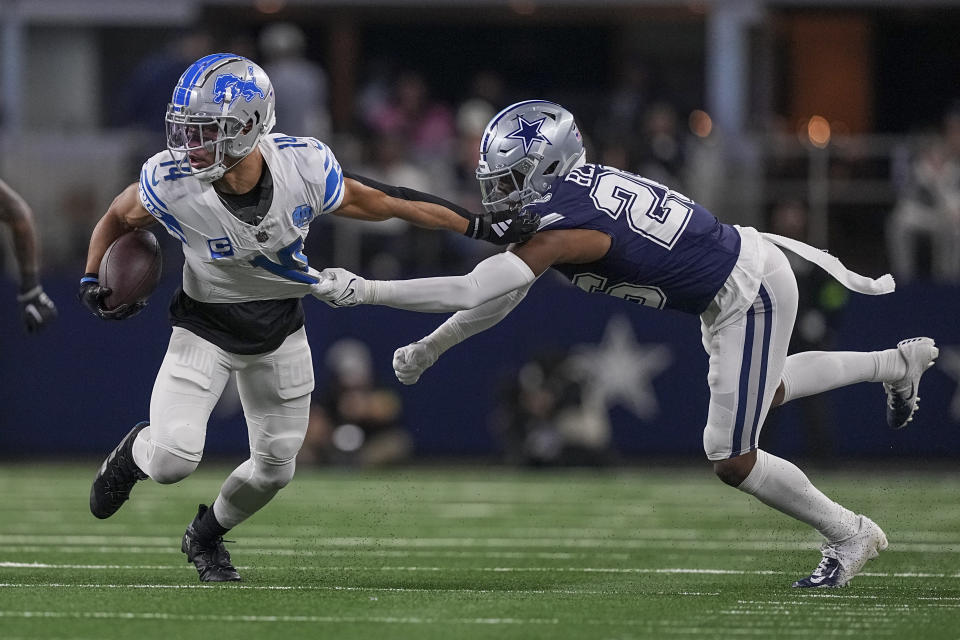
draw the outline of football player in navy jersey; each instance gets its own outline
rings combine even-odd
[[[333,306],[376,304],[426,312],[457,312],[431,334],[396,351],[393,364],[398,380],[410,385],[450,347],[500,321],[520,302],[531,285],[547,268],[554,267],[579,287],[657,309],[670,309],[700,315],[703,345],[708,354],[710,399],[703,436],[704,450],[720,480],[815,528],[825,537],[821,561],[811,575],[795,582],[794,587],[843,586],[888,544],[884,533],[871,519],[843,507],[819,491],[796,465],[757,448],[759,431],[770,408],[794,399],[862,381],[883,382],[888,397],[887,420],[892,428],[903,428],[916,411],[919,379],[939,354],[930,338],[907,338],[891,349],[871,352],[808,352],[786,355],[797,310],[797,284],[782,246],[819,265],[851,290],[869,294],[890,293],[894,284],[889,274],[874,281],[847,270],[836,258],[795,240],[721,222],[703,207],[666,186],[617,168],[586,163],[581,137],[571,114],[559,105],[537,99],[514,104],[493,117],[483,136],[478,176],[485,210],[540,218],[539,232],[530,240],[482,262],[467,276],[398,281],[368,281],[342,269],[325,270],[311,293]]]
[[[184,255],[183,281],[170,306],[172,336],[153,389],[148,420],[135,425],[108,456],[96,475],[90,494],[90,509],[97,518],[109,518],[128,499],[135,482],[148,478],[163,484],[178,482],[194,471],[203,454],[207,421],[231,374],[235,374],[248,429],[250,458],[229,475],[212,506],[202,505],[182,538],[182,550],[195,565],[202,581],[240,580],[223,543],[223,534],[254,514],[293,478],[296,456],[306,433],[314,376],[301,299],[319,279],[302,250],[312,220],[329,214],[373,222],[396,217],[422,227],[450,230],[504,244],[529,237],[536,229],[536,221],[507,212],[472,213],[436,197],[404,188],[384,185],[343,171],[331,150],[318,139],[270,133],[275,120],[273,89],[264,71],[250,60],[233,54],[212,54],[189,66],[176,85],[165,118],[168,149],[146,160],[138,181],[119,194],[93,230],[78,298],[98,317],[113,320],[128,318],[143,308],[143,302],[107,309],[103,300],[111,292],[97,282],[98,267],[110,243],[127,231],[158,222],[181,243]]]
[[[39,265],[39,249],[32,211],[23,198],[4,181],[0,179],[0,221],[8,226],[11,232],[20,279],[19,293],[17,297],[21,310],[21,315],[24,326],[29,333],[40,331],[57,317],[56,307],[44,291],[39,281],[38,273]]]

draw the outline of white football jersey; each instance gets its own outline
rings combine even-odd
[[[302,297],[316,279],[308,270],[307,257],[301,252],[312,219],[339,208],[344,191],[342,171],[331,150],[314,138],[273,134],[262,139],[258,146],[273,178],[273,197],[268,213],[257,227],[242,222],[223,204],[212,185],[178,171],[168,152],[160,152],[145,162],[140,175],[139,196],[142,204],[182,245],[185,260],[183,270],[183,290],[189,297],[204,303],[230,303]]]

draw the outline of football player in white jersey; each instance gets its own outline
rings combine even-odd
[[[108,246],[123,233],[158,221],[183,245],[183,281],[170,306],[172,336],[153,389],[148,420],[135,425],[102,464],[91,488],[90,509],[97,518],[108,518],[127,500],[134,483],[148,477],[163,484],[181,481],[196,468],[202,456],[207,421],[230,376],[235,373],[248,429],[250,458],[230,474],[210,509],[203,505],[183,536],[182,550],[195,565],[202,581],[240,580],[223,545],[223,535],[265,505],[294,476],[295,457],[305,436],[314,377],[301,300],[318,280],[318,272],[309,266],[303,248],[311,221],[326,213],[371,222],[397,217],[418,226],[455,231],[505,244],[532,235],[537,225],[508,214],[473,214],[439,198],[407,189],[388,186],[344,173],[331,150],[315,138],[273,134],[274,93],[267,75],[251,60],[232,54],[212,54],[188,67],[174,89],[165,119],[168,149],[145,161],[138,181],[119,194],[93,230],[78,298],[98,317],[117,320],[129,317],[144,307],[142,303],[106,310],[103,300],[110,292],[97,281],[98,268]]]
[[[791,400],[862,381],[883,382],[888,397],[887,424],[896,429],[907,425],[917,407],[919,378],[939,354],[930,338],[903,339],[896,348],[871,352],[807,352],[786,356],[797,310],[797,284],[781,246],[821,266],[848,288],[866,294],[890,293],[894,284],[890,275],[873,280],[848,271],[836,258],[795,240],[721,223],[703,207],[663,185],[617,168],[585,163],[583,144],[571,113],[554,103],[533,99],[507,107],[489,123],[481,143],[481,159],[477,174],[487,211],[513,210],[541,218],[540,231],[529,241],[483,261],[467,276],[400,281],[368,281],[342,269],[325,270],[313,294],[336,307],[365,303],[430,312],[458,311],[431,334],[395,352],[394,369],[401,382],[412,385],[448,348],[502,320],[520,301],[538,276],[552,266],[582,288],[659,309],[666,308],[700,315],[703,345],[709,356],[708,384],[711,395],[703,437],[704,449],[719,478],[778,510],[814,527],[825,537],[821,561],[811,575],[796,581],[794,587],[842,587],[888,544],[885,534],[872,520],[847,509],[822,494],[796,465],[757,448],[759,432],[769,408]]]
[[[20,305],[24,326],[30,334],[41,330],[56,318],[57,312],[54,304],[44,291],[39,281],[38,273],[39,265],[39,249],[32,211],[23,198],[4,181],[0,179],[0,221],[8,226],[11,232],[20,279],[20,288],[17,298]]]

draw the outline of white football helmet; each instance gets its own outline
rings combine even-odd
[[[540,100],[528,100],[509,106],[494,117],[486,127],[480,146],[480,159],[476,175],[480,183],[483,208],[490,213],[517,209],[548,193],[554,182],[585,162],[585,152],[582,139],[572,114],[557,103]]]
[[[165,117],[167,146],[176,163],[178,172],[190,174],[206,182],[215,181],[255,148],[260,139],[270,132],[275,122],[275,98],[273,88],[265,72],[251,60],[235,54],[221,53],[206,56],[196,61],[183,73],[174,89]],[[202,149],[213,154],[213,163],[205,167],[191,167],[190,153]]]

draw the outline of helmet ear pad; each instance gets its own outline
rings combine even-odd
[[[554,182],[585,162],[585,149],[581,148],[579,152],[566,158],[550,158],[548,164],[544,157],[538,160],[526,180],[525,185],[530,187],[541,196],[550,191]]]
[[[246,122],[236,137],[227,141],[225,145],[225,153],[232,157],[244,157],[250,153],[263,134],[259,132],[254,136],[249,135],[254,129],[254,123],[252,118]]]

